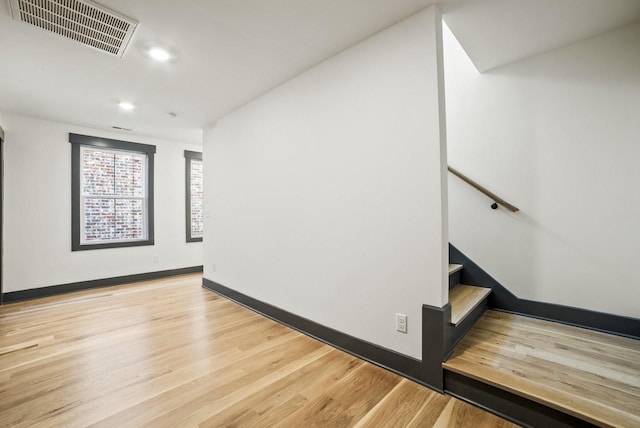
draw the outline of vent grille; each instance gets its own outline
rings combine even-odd
[[[9,0],[12,15],[15,20],[21,21],[74,40],[96,49],[121,58],[138,24],[137,22],[87,0]]]

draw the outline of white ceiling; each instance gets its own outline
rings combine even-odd
[[[640,0],[450,0],[443,8],[445,21],[475,65],[481,72],[598,34],[640,19]]]
[[[0,110],[109,130],[114,125],[132,129],[137,134],[200,143],[202,125],[216,120],[310,67],[431,4],[431,0],[195,0],[183,1],[153,0],[101,0],[102,4],[141,23],[124,58],[119,59],[11,19],[8,5],[0,0]],[[487,69],[624,24],[640,17],[640,0],[439,0],[447,23],[479,69]],[[175,50],[177,57],[172,63],[154,63],[145,56],[143,50],[150,43],[160,43]],[[132,113],[121,113],[115,104],[121,100],[131,100],[139,107]],[[178,117],[173,119],[166,116],[166,112],[176,112]]]

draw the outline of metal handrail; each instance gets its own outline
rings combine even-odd
[[[497,209],[498,205],[502,205],[503,206],[512,212],[516,212],[520,209],[507,202],[490,191],[458,171],[450,166],[448,166],[448,171],[478,190],[486,195],[494,201],[494,202],[491,206],[492,209]]]

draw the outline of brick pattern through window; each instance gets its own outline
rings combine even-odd
[[[144,215],[145,182],[144,182],[146,155],[142,154],[110,151],[84,147],[82,151],[82,190],[84,221],[83,242],[122,240],[137,240],[145,238]]]
[[[191,236],[194,237],[203,237],[203,161],[191,158],[190,179],[191,227]]]

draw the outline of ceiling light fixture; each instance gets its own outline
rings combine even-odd
[[[135,105],[129,102],[123,101],[121,102],[119,102],[118,105],[122,110],[127,111],[132,111],[134,108],[135,110]]]
[[[147,52],[149,56],[150,57],[155,60],[161,62],[165,62],[171,59],[171,55],[170,52],[163,48],[159,47],[151,47]]]

